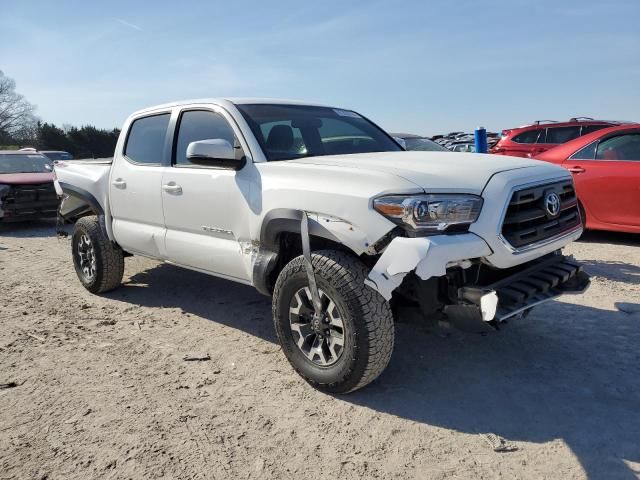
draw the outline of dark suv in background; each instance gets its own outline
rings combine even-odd
[[[572,118],[567,122],[559,122],[551,120],[539,120],[530,125],[511,129],[503,130],[499,142],[489,151],[491,153],[522,157],[532,157],[556,146],[597,130],[623,123],[615,121],[600,121],[587,117]]]

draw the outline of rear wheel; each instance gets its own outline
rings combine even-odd
[[[124,258],[123,251],[109,240],[98,218],[94,216],[82,217],[76,222],[72,238],[72,255],[75,269],[78,277],[83,286],[92,293],[102,293],[112,290],[120,285],[124,271]]]
[[[285,355],[297,372],[314,387],[333,393],[347,393],[363,387],[379,376],[390,360],[394,341],[394,326],[389,304],[375,291],[363,283],[368,270],[357,258],[344,252],[327,250],[313,253],[312,260],[322,306],[321,316],[315,316],[303,256],[297,257],[288,264],[279,275],[274,290],[273,310],[275,327]]]

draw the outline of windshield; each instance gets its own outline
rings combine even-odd
[[[62,151],[54,151],[50,152],[43,152],[41,153],[50,159],[55,161],[62,160],[71,160],[74,158],[73,157],[70,153]]]
[[[27,173],[47,173],[51,172],[50,161],[49,159],[39,154],[0,154],[0,174]]]
[[[237,106],[252,130],[269,161],[287,160],[311,156],[338,155],[373,152],[402,151],[401,147],[380,128],[353,111],[313,106],[258,104],[241,104]]]
[[[412,151],[450,151],[445,148],[431,140],[426,138],[404,138],[407,150]]]

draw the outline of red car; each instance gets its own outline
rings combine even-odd
[[[37,152],[0,150],[0,222],[14,220],[47,217],[51,217],[57,214],[58,199],[54,187],[53,181],[54,177],[51,166],[51,160]]]
[[[560,165],[572,172],[577,190],[583,222],[588,229],[605,230],[640,233],[640,125],[632,124],[607,128],[588,134],[538,155],[535,158]]]
[[[490,151],[490,153],[522,157],[533,157],[547,150],[579,137],[601,129],[620,124],[622,122],[599,121],[586,117],[571,118],[568,122],[559,122],[548,120],[535,121],[534,124],[512,129],[503,130],[499,141]]]

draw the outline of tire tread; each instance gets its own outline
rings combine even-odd
[[[320,384],[307,376],[294,365],[294,369],[312,385],[338,393],[348,393],[364,387],[379,376],[389,363],[394,348],[394,325],[392,313],[388,302],[377,292],[363,283],[368,275],[367,267],[356,257],[349,253],[335,250],[320,250],[312,253],[312,263],[315,271],[331,279],[333,285],[347,303],[351,304],[361,314],[368,337],[367,363],[359,378],[352,378],[342,384]],[[277,280],[274,291],[273,314],[275,323],[279,309],[280,290],[289,276],[299,272],[305,272],[304,258],[300,256],[291,261],[283,270]]]

